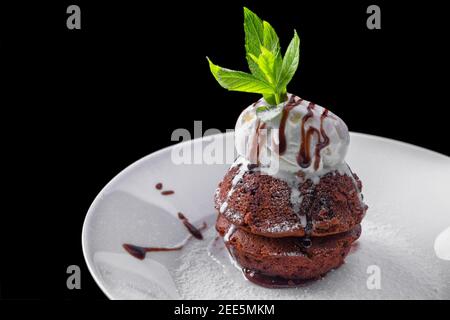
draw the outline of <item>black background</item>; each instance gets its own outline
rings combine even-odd
[[[209,56],[218,65],[245,71],[242,6],[246,5],[275,27],[285,50],[296,28],[301,38],[300,67],[287,90],[330,109],[345,120],[350,130],[384,136],[412,143],[449,155],[445,94],[448,89],[447,38],[445,11],[440,2],[380,1],[277,1],[270,2],[252,1],[166,2],[157,4],[149,1],[66,1],[22,3],[3,8],[1,50],[3,59],[2,120],[6,188],[2,227],[3,247],[0,297],[8,299],[105,299],[88,272],[81,252],[81,228],[87,209],[101,188],[121,170],[141,157],[170,144],[171,132],[178,127],[193,130],[193,120],[203,120],[203,128],[232,129],[241,109],[258,99],[258,95],[230,92],[220,88],[209,72],[205,56]],[[66,267],[74,263],[82,267],[82,290],[66,290]],[[382,12],[382,30],[366,29],[366,7],[378,3]],[[77,3],[81,8],[82,30],[67,30],[66,25],[66,7]]]

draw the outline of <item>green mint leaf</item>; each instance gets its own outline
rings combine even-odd
[[[277,92],[286,92],[286,88],[288,83],[290,82],[298,67],[299,61],[299,52],[300,40],[295,30],[294,32],[294,36],[289,45],[286,51],[285,55],[283,59],[282,64],[277,83]]]
[[[279,39],[275,31],[271,25],[267,22],[263,20],[264,34],[264,47],[268,49],[274,56],[275,58],[273,61],[274,66],[272,68],[273,72],[272,76],[275,80],[279,78],[279,73],[281,72],[282,64],[282,59],[280,46]]]
[[[230,69],[223,68],[214,64],[207,58],[209,62],[210,69],[212,73],[221,86],[229,90],[234,91],[257,93],[269,95],[274,93],[273,87],[271,85],[264,81],[255,77],[254,75],[239,71],[230,70]]]
[[[262,20],[248,8],[244,7],[244,19],[245,41],[246,57],[251,74],[224,68],[215,65],[208,59],[211,71],[221,86],[229,90],[246,92],[261,93],[268,104],[273,106],[278,105],[287,99],[286,90],[286,86],[291,80],[298,67],[299,59],[299,49],[300,41],[296,32],[294,32],[294,37],[286,51],[284,58],[282,57],[279,39],[273,27],[267,22]]]
[[[276,55],[278,54],[280,50],[280,46],[279,39],[275,31],[271,25],[266,21],[263,21],[263,44],[265,48],[266,48]]]
[[[256,108],[256,113],[259,113],[264,112],[270,109],[269,108],[268,106],[261,106]]]
[[[264,30],[263,21],[255,14],[250,10],[244,6],[244,20],[245,42],[246,51],[248,54],[252,54],[258,57],[260,53],[260,49],[264,44]]]
[[[244,20],[245,42],[246,56],[250,71],[254,75],[258,78],[264,79],[264,75],[261,71],[256,61],[249,56],[253,55],[258,57],[260,53],[260,48],[264,43],[264,29],[262,20],[248,8],[244,7]]]
[[[264,74],[267,81],[268,82],[272,85],[274,85],[276,78],[275,64],[275,60],[276,58],[274,54],[270,51],[264,47],[261,47],[261,53],[257,59],[257,62],[260,69]]]
[[[279,39],[273,27],[267,22],[260,19],[257,15],[247,8],[244,7],[244,21],[246,56],[249,67],[252,74],[259,79],[264,80],[273,86],[274,94],[264,96],[267,102],[274,104],[281,102],[281,95],[277,94],[276,85],[280,75],[282,64],[282,59],[280,49]]]
[[[273,106],[276,106],[279,102],[277,101],[279,101],[276,94],[274,93],[270,94],[263,94],[264,100],[269,104]]]
[[[247,54],[246,57],[249,68],[252,74],[257,78],[264,80],[265,78],[264,74],[260,69],[257,62],[258,58],[255,55],[251,54]]]

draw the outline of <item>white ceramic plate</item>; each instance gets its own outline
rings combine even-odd
[[[215,242],[213,196],[216,187],[230,164],[212,165],[174,165],[171,160],[171,146],[143,158],[122,171],[99,194],[88,211],[83,228],[82,242],[85,259],[94,278],[106,295],[112,299],[450,299],[450,158],[428,150],[393,140],[352,132],[347,162],[363,181],[363,192],[369,209],[363,223],[363,232],[356,250],[348,256],[344,265],[328,274],[322,279],[299,288],[285,289],[270,289],[259,287],[245,280],[238,269],[232,267],[220,242]],[[122,247],[123,242],[144,246],[171,246],[182,240],[189,234],[176,216],[180,210],[195,224],[208,223],[204,241],[193,239],[180,251],[148,253],[146,259],[141,261],[128,254]],[[198,152],[198,147],[222,140],[227,136],[223,134],[185,142],[193,147],[193,153]],[[174,195],[164,196],[154,186],[161,181],[165,188],[176,191]]]

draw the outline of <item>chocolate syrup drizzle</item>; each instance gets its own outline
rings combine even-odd
[[[310,147],[312,136],[317,133],[318,141],[315,147],[315,156],[314,169],[318,170],[320,162],[320,153],[322,149],[329,145],[330,140],[323,127],[323,123],[328,114],[328,110],[324,109],[320,119],[320,129],[310,127],[305,131],[305,125],[308,120],[313,117],[313,111],[315,107],[315,103],[309,103],[307,110],[307,114],[302,117],[301,124],[301,142],[299,151],[297,155],[297,161],[300,167],[305,168],[309,167],[311,163]],[[287,146],[285,134],[286,121],[287,121],[289,114],[292,109],[303,101],[302,98],[296,101],[293,95],[292,95],[282,111],[282,116],[279,128],[279,154],[283,155],[286,150]]]
[[[320,151],[327,146],[328,146],[330,141],[323,127],[323,123],[324,119],[328,116],[328,109],[324,109],[324,110],[321,115],[320,122],[320,130],[319,141],[316,145],[315,150],[315,162],[314,166],[315,170],[317,170],[319,166],[320,160]]]
[[[194,227],[184,215],[179,211],[178,216],[183,223],[189,232],[191,234],[185,240],[182,244],[174,247],[144,247],[131,244],[126,244],[128,243],[122,245],[125,250],[131,255],[139,260],[143,260],[145,257],[147,252],[176,251],[180,250],[184,247],[186,243],[191,237],[195,237],[197,239],[202,240],[203,238],[201,231],[206,229],[207,225],[204,221],[203,225],[199,228]]]
[[[266,128],[267,124],[263,122],[258,119],[257,122],[256,127],[256,131],[252,139],[250,149],[250,159],[251,164],[254,164],[257,168],[260,165],[259,158],[262,142],[261,144],[260,137],[261,130],[267,129]]]
[[[282,111],[282,117],[280,122],[279,131],[279,155],[283,155],[286,150],[286,146],[287,146],[286,142],[285,131],[286,122],[289,115],[289,112],[296,106],[301,103],[302,99],[295,101],[295,96],[291,95],[290,99],[288,101],[285,105]]]
[[[307,108],[307,114],[302,118],[301,125],[301,140],[300,149],[297,156],[297,162],[301,168],[305,168],[309,167],[311,162],[310,151],[310,140],[313,134],[318,131],[315,127],[310,127],[305,133],[305,125],[308,119],[313,118],[313,109],[315,108],[315,104],[310,102]]]

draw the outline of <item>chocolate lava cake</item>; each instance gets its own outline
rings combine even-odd
[[[231,256],[242,269],[247,279],[266,287],[287,287],[299,285],[305,280],[316,279],[342,264],[352,245],[361,235],[361,222],[368,207],[363,201],[361,180],[351,170],[345,159],[350,141],[349,131],[342,119],[328,109],[288,93],[286,87],[298,67],[299,55],[299,39],[296,32],[283,58],[280,49],[278,37],[272,27],[249,10],[244,7],[244,22],[246,51],[251,74],[235,71],[217,66],[209,60],[210,70],[221,86],[229,90],[259,93],[264,97],[248,107],[240,114],[235,127],[235,145],[238,157],[218,186],[214,199],[215,207],[218,213],[216,228]]]

